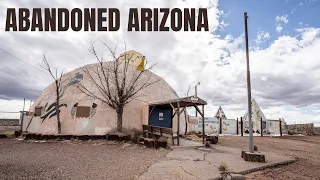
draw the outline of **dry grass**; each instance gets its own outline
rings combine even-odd
[[[221,163],[218,169],[220,170],[218,171],[223,171],[223,172],[228,170],[228,167],[226,163],[225,162],[221,162]]]

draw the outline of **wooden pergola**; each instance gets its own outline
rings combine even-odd
[[[204,113],[204,105],[207,105],[207,102],[202,99],[198,97],[192,96],[188,96],[190,97],[185,97],[176,99],[172,99],[164,101],[158,101],[149,103],[149,107],[151,107],[151,111],[149,113],[149,118],[152,113],[155,107],[161,107],[172,108],[173,112],[172,116],[171,117],[171,122],[173,122],[173,119],[176,114],[177,116],[177,122],[178,120],[177,129],[177,143],[179,146],[179,142],[180,122],[180,114],[181,114],[185,111],[187,107],[195,107],[196,111],[201,115],[202,119],[202,135],[203,145],[205,142],[205,132]],[[202,111],[200,110],[198,106],[202,106]]]

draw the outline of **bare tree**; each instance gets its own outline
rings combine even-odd
[[[54,80],[55,81],[56,97],[56,102],[52,104],[55,106],[55,112],[53,115],[57,114],[55,115],[57,116],[58,134],[62,133],[61,132],[61,127],[60,114],[60,110],[59,108],[61,107],[60,103],[60,99],[62,96],[65,89],[63,87],[61,83],[61,80],[64,73],[62,70],[58,76],[58,71],[59,70],[55,69],[55,72],[53,72],[47,60],[45,55],[43,55],[42,64],[40,64],[42,68],[49,72],[49,73]],[[44,120],[47,117],[44,117],[43,122]]]
[[[94,46],[94,43],[92,42],[89,50],[95,57],[98,62],[97,64],[81,67],[81,68],[84,73],[89,79],[91,83],[90,85],[85,85],[82,81],[76,84],[79,90],[83,93],[92,98],[99,100],[107,105],[111,108],[115,110],[117,114],[117,129],[120,133],[122,131],[123,113],[124,107],[133,100],[138,98],[139,94],[142,95],[139,92],[149,86],[158,82],[158,79],[152,79],[152,74],[150,71],[154,64],[146,69],[146,65],[142,66],[145,68],[141,69],[130,65],[130,61],[135,61],[133,54],[129,54],[125,53],[117,57],[116,52],[117,47],[113,49],[104,42],[100,40],[102,44],[106,47],[108,51],[111,55],[111,61],[105,61],[104,58],[98,56],[97,52]],[[124,42],[125,48],[124,52],[126,52],[126,45]],[[89,88],[93,86],[96,88]],[[146,57],[142,57],[143,59]],[[99,91],[95,91],[95,89]]]

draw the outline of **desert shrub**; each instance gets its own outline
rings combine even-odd
[[[206,141],[205,144],[206,147],[210,147],[210,141]]]
[[[228,169],[228,167],[226,163],[224,162],[222,162],[219,167],[219,171],[227,171]]]

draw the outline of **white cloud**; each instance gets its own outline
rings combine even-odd
[[[286,14],[281,16],[276,16],[275,20],[276,24],[275,23],[276,29],[276,30],[279,34],[282,30],[283,28],[283,25],[288,23],[288,18],[287,20],[288,15]]]
[[[217,1],[198,1],[188,0],[184,1],[160,0],[148,2],[140,0],[123,2],[115,1],[66,1],[55,1],[53,5],[42,1],[6,1],[15,4],[11,7],[46,7],[50,6],[57,7],[115,7],[120,8],[122,20],[121,29],[117,32],[105,32],[101,33],[95,32],[35,32],[17,33],[0,31],[0,47],[5,49],[33,65],[39,67],[42,52],[46,52],[49,60],[56,68],[72,70],[86,63],[94,63],[94,59],[87,51],[90,41],[102,39],[112,46],[121,41],[125,38],[129,49],[134,49],[144,54],[151,63],[158,63],[154,70],[155,73],[161,76],[181,95],[185,93],[192,82],[201,81],[198,91],[199,96],[208,101],[209,105],[206,109],[206,115],[210,116],[214,114],[219,106],[222,106],[228,118],[237,118],[245,113],[247,100],[246,95],[246,70],[244,44],[244,36],[235,37],[231,35],[223,36],[216,35],[217,30],[228,23],[220,19],[223,13],[219,10]],[[300,107],[317,105],[314,99],[319,99],[320,81],[320,60],[316,52],[320,51],[319,28],[303,28],[296,31],[297,36],[281,36],[274,40],[269,47],[262,49],[253,49],[250,53],[250,62],[252,86],[252,95],[257,101],[268,118],[284,117],[287,122],[301,121],[316,121],[318,117],[310,113],[299,112]],[[210,25],[210,32],[126,32],[126,26],[128,7],[210,7],[208,14]],[[0,89],[0,98],[6,98],[21,99],[27,95],[26,90],[35,89],[41,91],[53,81],[44,74],[0,52],[5,71],[0,71],[0,75],[9,74],[11,79],[0,80],[1,85],[16,85],[20,91],[13,93],[11,89]],[[259,31],[255,40],[260,43],[270,39],[269,32]],[[282,25],[288,23],[287,15],[274,18],[283,30]],[[21,101],[14,101],[0,100],[0,107],[7,103],[11,103],[21,107]],[[290,112],[286,109],[289,105],[298,108]],[[102,46],[97,46],[99,52],[106,52]],[[0,21],[4,22],[4,13],[0,14]]]
[[[269,32],[265,32],[260,30],[257,32],[257,36],[255,42],[258,44],[265,42],[267,40],[271,38],[269,37],[271,37]]]

